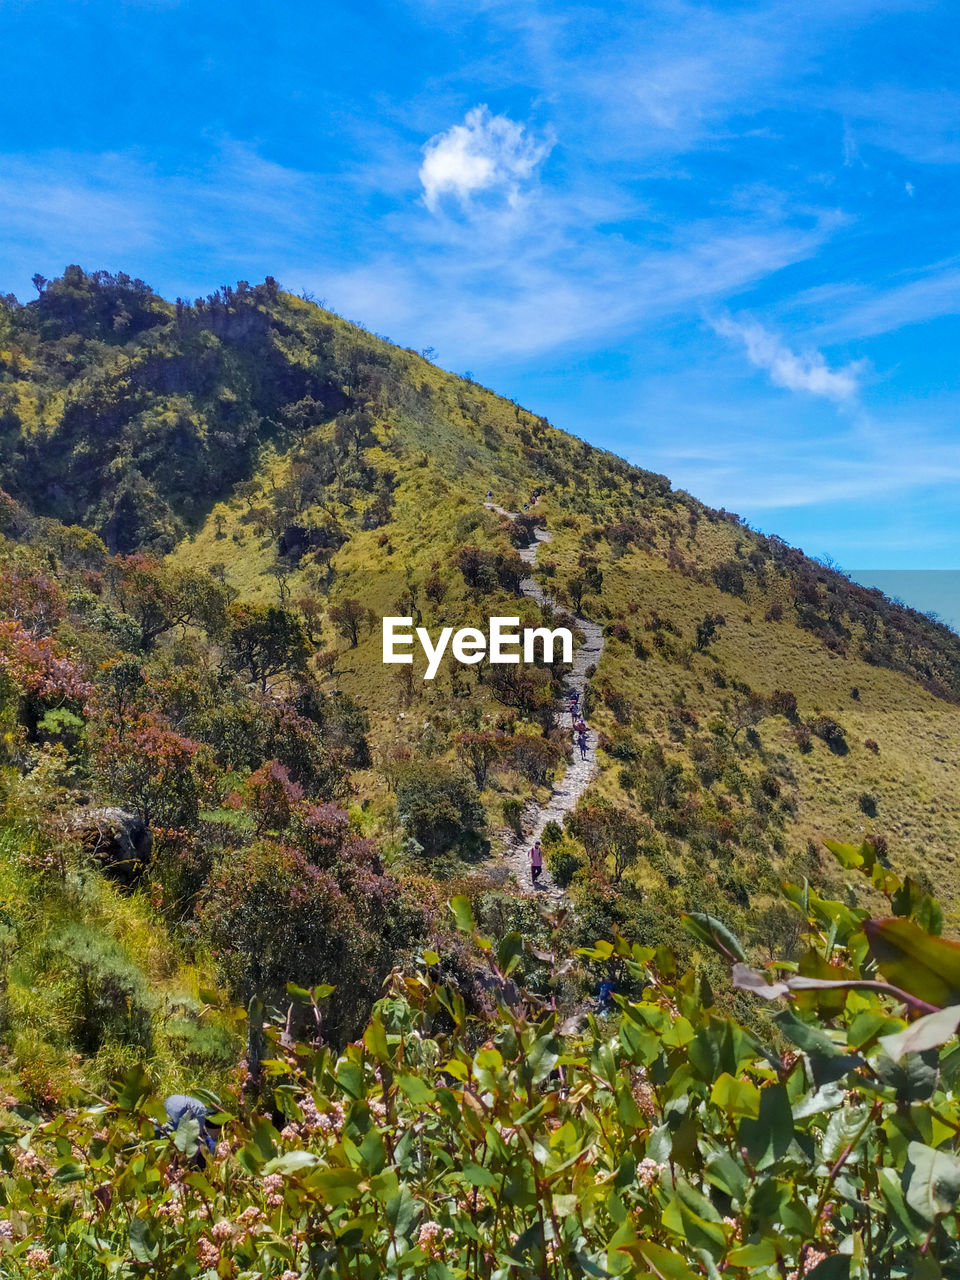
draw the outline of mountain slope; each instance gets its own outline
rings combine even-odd
[[[405,777],[416,763],[439,770],[471,761],[484,745],[463,740],[471,733],[509,743],[477,777],[488,838],[516,817],[516,802],[544,801],[566,739],[549,724],[562,682],[529,690],[505,686],[490,669],[443,666],[435,682],[381,664],[379,628],[362,611],[416,613],[429,628],[482,622],[492,612],[538,619],[537,605],[519,598],[516,553],[538,520],[553,534],[536,568],[551,595],[602,624],[608,639],[587,702],[601,766],[595,792],[554,852],[574,877],[574,896],[595,875],[612,887],[604,909],[642,933],[653,915],[692,905],[748,917],[760,940],[780,926],[766,906],[782,874],[826,876],[816,852],[821,834],[882,836],[894,863],[931,878],[956,913],[960,890],[955,857],[960,820],[955,794],[960,688],[960,637],[670,487],[668,481],[565,435],[534,414],[267,283],[222,291],[193,305],[165,303],[140,283],[71,269],[25,308],[9,301],[3,310],[0,483],[33,513],[96,531],[112,553],[166,552],[175,571],[200,571],[247,603],[279,606],[300,621],[312,651],[305,668],[324,697],[338,692],[367,713],[370,755],[347,766],[362,825],[390,858],[447,876],[486,854],[446,833],[429,839],[410,817]],[[487,492],[523,518],[513,523],[484,508]],[[291,675],[280,670],[268,682],[276,697],[292,696]],[[228,642],[221,635],[207,652],[215,668]]]

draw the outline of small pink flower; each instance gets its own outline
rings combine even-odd
[[[211,1241],[205,1238],[201,1238],[198,1242],[197,1247],[197,1251],[200,1262],[207,1267],[214,1267],[218,1264],[220,1256],[219,1248]]]

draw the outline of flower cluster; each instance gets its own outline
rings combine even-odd
[[[429,1258],[438,1259],[443,1256],[444,1246],[453,1233],[450,1228],[443,1228],[437,1222],[429,1221],[421,1225],[417,1239],[417,1245]]]

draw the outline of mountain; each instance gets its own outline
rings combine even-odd
[[[957,776],[960,636],[671,487],[668,480],[569,436],[532,412],[265,281],[169,304],[139,280],[70,268],[25,306],[8,296],[0,310],[0,453],[5,749],[12,866],[30,862],[11,929],[29,930],[38,894],[53,903],[18,980],[24,993],[50,979],[48,1030],[9,1044],[14,1063],[26,1063],[42,1042],[63,1086],[69,1054],[104,1055],[99,1079],[149,1043],[173,1071],[177,1051],[164,1038],[172,1000],[188,1023],[216,983],[240,1000],[284,993],[286,983],[338,982],[328,1016],[332,1036],[356,1035],[387,971],[428,936],[468,988],[442,903],[463,888],[500,922],[535,930],[535,905],[514,886],[504,854],[534,825],[570,757],[562,671],[444,664],[428,683],[423,659],[396,669],[381,663],[380,616],[401,613],[430,629],[485,624],[491,614],[602,627],[604,645],[584,693],[595,772],[586,791],[543,832],[549,870],[574,909],[566,927],[573,943],[589,944],[615,927],[630,941],[688,946],[676,922],[684,909],[711,913],[741,930],[756,955],[796,951],[798,926],[777,898],[784,877],[839,890],[838,872],[821,861],[822,837],[872,841],[885,859],[943,899],[948,921],[959,916]],[[88,961],[104,983],[112,964],[132,966],[144,1009],[142,1030],[66,1018],[82,999],[54,956],[66,923],[103,935],[104,901],[117,903],[108,952]],[[120,876],[117,838],[98,842],[75,816],[112,805],[151,830],[152,850]],[[125,918],[132,909],[170,962],[154,973]],[[225,1021],[206,1061],[215,1073],[233,1034]],[[536,595],[525,581],[537,532]]]

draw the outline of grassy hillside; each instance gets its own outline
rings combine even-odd
[[[0,305],[0,1276],[821,1278],[960,1275],[954,1218],[959,1186],[958,944],[940,935],[960,918],[956,800],[960,638],[541,418],[283,291],[270,279],[189,303],[160,300],[143,282],[72,268],[25,305]],[[480,628],[493,613],[586,628],[578,670],[598,766],[587,790],[559,806],[570,729],[562,710],[568,672],[445,662],[436,680],[380,662],[380,616]],[[509,829],[562,813],[542,831],[552,880],[567,890],[554,912],[509,879]],[[225,1126],[198,1157],[198,1126],[155,1138],[164,1092],[202,1092]]]
[[[675,924],[682,910],[710,911],[741,929],[755,954],[797,954],[798,926],[776,899],[783,878],[839,887],[819,853],[824,834],[872,840],[894,866],[941,893],[949,921],[960,916],[955,780],[960,692],[960,638],[670,486],[667,480],[566,435],[535,414],[278,288],[273,280],[171,305],[138,281],[70,269],[25,307],[8,298],[0,310],[0,483],[7,492],[2,516],[7,822],[22,832],[29,790],[43,852],[91,885],[90,926],[106,919],[147,992],[153,1026],[176,988],[197,1001],[201,977],[235,1000],[282,997],[287,982],[338,981],[328,1023],[335,1038],[356,1033],[388,970],[428,935],[467,985],[439,904],[457,886],[485,903],[502,927],[536,917],[502,885],[501,840],[529,802],[544,802],[570,748],[558,718],[563,672],[444,665],[435,681],[380,663],[380,616],[399,611],[435,630],[511,613],[532,622],[579,612],[603,624],[607,641],[586,700],[600,771],[563,830],[546,831],[549,861],[573,902],[568,940],[586,943],[616,927],[632,941],[687,946]],[[153,851],[127,885],[68,832],[78,806],[120,804],[153,830]],[[89,1061],[54,981],[39,1026],[65,1089],[70,1051]],[[520,549],[538,525],[551,531],[535,572],[557,607],[542,609],[520,591]],[[52,897],[10,952],[48,972],[21,939],[88,912]],[[121,1028],[87,1078],[102,1077],[127,1032]],[[162,1074],[171,1060],[160,1033],[149,1041]],[[158,931],[155,949],[135,941],[137,929]],[[517,520],[485,508],[488,493]],[[202,1070],[218,1071],[215,1045]]]

